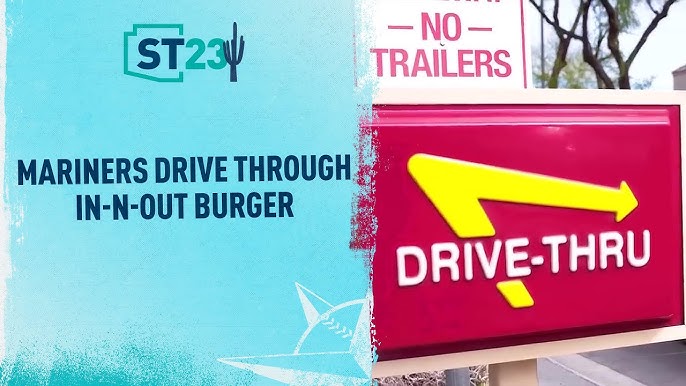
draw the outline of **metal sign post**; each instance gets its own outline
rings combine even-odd
[[[458,369],[452,369],[446,371],[446,386],[470,386],[470,368],[460,368]]]
[[[538,386],[537,361],[536,359],[532,359],[528,360],[502,363],[489,366],[489,386]]]

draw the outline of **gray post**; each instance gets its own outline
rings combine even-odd
[[[541,50],[540,54],[541,70],[541,75],[545,75],[545,50],[544,27],[544,20],[543,15],[540,15],[540,40]],[[541,83],[541,88],[546,88],[546,85],[542,76]],[[544,0],[541,0],[540,5],[541,9],[545,10],[544,5]]]
[[[446,370],[446,386],[470,386],[470,372],[469,368],[462,368],[458,369]]]

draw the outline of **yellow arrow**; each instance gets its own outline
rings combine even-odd
[[[497,283],[496,287],[511,307],[516,309],[532,307],[534,305],[534,301],[524,283],[520,280],[512,280],[510,281],[505,281]]]
[[[495,228],[478,200],[485,200],[565,208],[570,208],[614,213],[616,221],[620,222],[638,206],[638,202],[626,182],[622,181],[619,189],[542,175],[424,154],[416,154],[408,160],[408,170],[412,177],[456,234],[462,238],[490,237],[495,235]]]

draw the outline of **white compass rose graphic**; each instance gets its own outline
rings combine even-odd
[[[359,386],[371,384],[371,372],[373,357],[370,334],[370,297],[346,302],[334,306],[302,285],[295,283],[297,291],[307,323],[307,328],[296,345],[292,354],[284,354],[246,357],[218,358],[221,362],[291,386]]]

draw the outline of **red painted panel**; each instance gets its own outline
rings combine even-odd
[[[374,181],[376,202],[374,211],[378,225],[373,266],[374,320],[380,360],[510,345],[684,324],[683,295],[680,137],[679,106],[491,106],[377,106],[374,124],[377,157]],[[626,180],[639,204],[622,222],[616,222],[614,213],[506,202],[480,201],[496,231],[496,236],[465,240],[456,235],[407,171],[408,159],[418,153],[427,154],[593,184],[616,189]],[[530,258],[515,265],[531,268],[531,274],[520,278],[535,301],[532,307],[513,309],[497,289],[496,283],[507,280],[505,244],[498,255],[495,277],[488,279],[474,248],[480,242],[486,259],[490,259],[495,242],[524,237],[530,241],[524,249]],[[427,276],[419,285],[399,286],[397,249],[402,246],[417,246],[427,255]],[[459,248],[459,278],[453,281],[449,269],[442,269],[439,282],[432,281],[431,245],[437,243],[453,243]],[[600,233],[614,231],[622,235],[623,266],[610,256],[607,269],[599,266]],[[589,234],[595,239],[595,267],[589,270],[586,257],[578,257],[578,270],[570,269],[571,235],[577,235],[579,246],[587,246]],[[559,247],[559,272],[553,273],[551,255],[554,248],[541,242],[544,236],[565,235],[567,242]],[[638,268],[628,263],[629,249],[640,259],[649,249],[647,264]],[[472,245],[473,279],[467,279],[466,253],[466,243]],[[407,275],[416,275],[419,269],[415,258],[407,258]],[[531,266],[532,256],[543,256],[544,264]],[[644,242],[644,231],[649,231],[649,248]],[[473,189],[456,181],[456,189]],[[629,248],[629,231],[633,233],[634,246]]]

